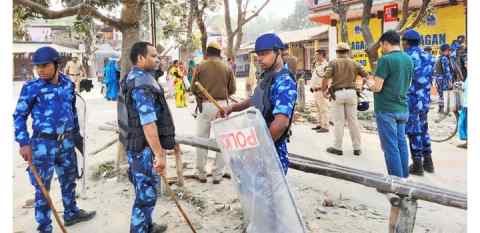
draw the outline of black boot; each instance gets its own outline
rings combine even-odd
[[[434,167],[431,155],[429,156],[425,156],[424,159],[423,164],[423,168],[426,172],[433,173],[434,173]]]
[[[413,162],[414,163],[410,165],[409,169],[409,173],[412,175],[423,176],[424,174],[424,172],[422,164],[422,160],[420,159],[414,159]]]
[[[439,106],[438,113],[444,113],[444,106]]]
[[[80,209],[79,213],[73,219],[67,220],[65,222],[65,226],[70,226],[80,222],[88,221],[92,219],[96,214],[96,211],[86,211],[82,209]]]
[[[151,228],[150,233],[161,233],[166,232],[166,231],[168,227],[166,224],[162,224],[152,223]]]

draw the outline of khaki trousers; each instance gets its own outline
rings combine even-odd
[[[81,91],[79,90],[80,86],[80,82],[82,79],[83,78],[79,75],[71,75],[70,78],[71,76],[73,83],[74,81],[75,87],[75,91],[77,92]]]
[[[314,97],[317,108],[318,113],[317,115],[318,125],[323,128],[328,129],[329,127],[329,101],[328,99],[324,97],[322,91],[318,91],[314,92]]]
[[[202,105],[202,113],[199,114],[197,120],[197,137],[209,138],[211,129],[211,123],[215,118],[218,110],[213,104],[205,101]],[[196,167],[199,174],[206,174],[205,168],[207,163],[208,157],[208,150],[199,148],[197,148],[196,151],[197,152]],[[216,152],[215,167],[212,171],[213,177],[218,179],[222,177],[224,173],[225,162],[222,153]],[[221,106],[225,106],[227,101],[218,101]]]
[[[361,142],[360,131],[357,113],[357,104],[358,100],[355,90],[340,90],[335,92],[335,100],[333,105],[334,129],[334,149],[342,150],[344,131],[345,122],[347,122],[354,150],[361,150]]]

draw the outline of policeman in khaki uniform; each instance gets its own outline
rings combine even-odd
[[[221,49],[218,43],[212,41],[207,47],[206,60],[198,66],[192,81],[192,91],[196,96],[198,101],[200,101],[199,106],[200,113],[197,120],[197,136],[206,138],[210,137],[211,121],[215,120],[217,109],[213,104],[208,101],[198,89],[195,83],[198,82],[208,91],[213,98],[223,105],[227,105],[229,96],[233,95],[236,90],[235,78],[232,70],[225,62],[221,60]],[[197,159],[196,163],[198,179],[204,184],[207,180],[205,167],[207,163],[208,150],[197,148]],[[225,163],[222,154],[217,152],[216,157],[214,170],[212,171],[213,175],[213,183],[218,184],[221,182],[224,172]]]
[[[78,54],[74,54],[71,61],[67,62],[64,71],[67,75],[71,77],[72,81],[74,81],[76,90],[79,91],[80,84],[81,78],[85,75],[85,71],[82,65],[82,64],[79,60],[79,56]]]
[[[329,80],[332,80],[331,89],[332,87],[331,93],[333,100],[334,140],[334,146],[327,148],[327,152],[338,155],[343,155],[342,146],[343,142],[345,120],[347,122],[353,146],[353,151],[354,155],[359,156],[361,153],[361,145],[360,130],[357,115],[357,107],[358,99],[357,92],[361,87],[361,82],[357,82],[356,77],[359,76],[366,78],[368,74],[360,64],[349,57],[350,47],[345,43],[339,43],[336,48],[337,58],[329,62],[324,75],[325,77],[323,81],[323,90],[326,96]]]
[[[322,83],[324,76],[325,70],[328,65],[328,61],[326,59],[326,51],[319,48],[316,52],[316,61],[313,72],[312,85],[310,89],[314,96],[314,98],[318,111],[318,125],[312,129],[317,131],[319,133],[324,133],[329,132],[329,103],[328,98],[325,97],[322,92]]]

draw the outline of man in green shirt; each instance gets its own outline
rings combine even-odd
[[[413,63],[410,57],[400,49],[400,35],[394,31],[387,31],[379,39],[383,55],[378,61],[375,76],[367,81],[370,90],[374,92],[374,108],[379,136],[384,153],[388,174],[404,178],[407,178],[409,174],[408,165],[408,149],[405,130],[409,115],[407,101],[407,92],[411,83],[413,72]],[[399,207],[392,206],[390,211],[389,226],[389,232],[394,232],[399,214]]]
[[[407,94],[411,81],[413,73],[413,64],[409,56],[400,50],[400,35],[394,31],[387,31],[380,37],[380,44],[382,49],[383,55],[378,61],[374,79],[368,80],[368,86],[374,93],[374,110],[376,118],[379,135],[387,166],[388,174],[405,178],[409,176],[408,165],[408,148],[405,133],[405,129],[409,114],[407,102]]]

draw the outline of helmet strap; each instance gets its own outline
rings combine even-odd
[[[273,64],[266,70],[269,71],[273,71],[275,65],[276,65],[279,54],[278,50],[273,50],[276,55],[275,54],[275,58]]]

